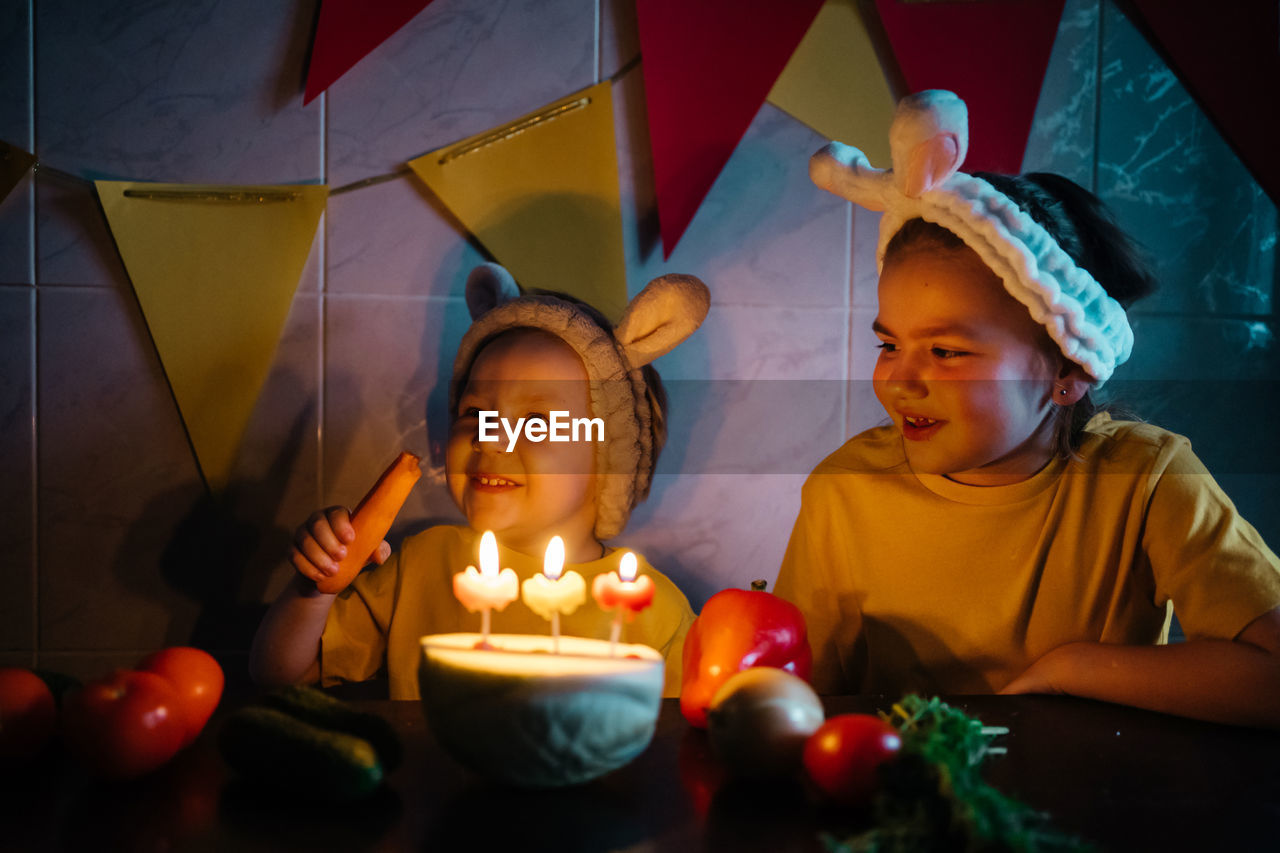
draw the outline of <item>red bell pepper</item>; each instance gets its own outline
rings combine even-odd
[[[689,630],[684,643],[682,687],[680,700],[682,713],[691,725],[706,729],[708,708],[718,688],[734,673],[756,666],[777,667],[809,681],[812,661],[804,617],[795,605],[764,590],[765,582],[755,581],[751,590],[723,589],[709,599]]]

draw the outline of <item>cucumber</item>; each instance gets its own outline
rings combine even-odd
[[[355,736],[314,726],[279,710],[257,706],[249,706],[230,713],[222,723],[217,742],[219,752],[230,767],[247,779],[292,791],[300,797],[339,800],[353,800],[368,797],[380,787],[383,779],[383,769],[376,752],[369,742]]]
[[[385,770],[389,772],[400,766],[403,756],[402,744],[394,729],[386,719],[378,715],[359,711],[318,689],[303,685],[293,685],[274,690],[262,696],[262,703],[315,726],[352,735],[368,741],[374,748]]]

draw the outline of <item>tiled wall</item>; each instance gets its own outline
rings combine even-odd
[[[91,188],[47,170],[19,185],[0,210],[0,660],[90,674],[164,644],[192,642],[227,653],[244,649],[265,604],[289,577],[280,560],[294,527],[319,505],[353,501],[400,446],[426,452],[441,438],[446,371],[466,323],[461,284],[481,253],[440,205],[410,176],[331,198],[299,288],[279,352],[244,443],[233,485],[217,499],[206,498],[147,329]],[[0,0],[0,136],[73,176],[220,183],[346,182],[394,170],[410,157],[512,119],[623,69],[638,53],[633,0],[439,0],[306,108],[300,96],[315,2]],[[776,575],[805,472],[850,434],[881,419],[866,382],[872,359],[875,218],[809,185],[805,161],[824,140],[768,104],[762,108],[674,254],[664,263],[657,241],[641,71],[634,66],[613,84],[630,291],[668,270],[697,274],[713,289],[712,313],[696,337],[658,363],[674,397],[671,438],[654,492],[619,541],[639,549],[683,586],[697,606],[720,587]],[[1275,405],[1276,212],[1137,32],[1107,1],[1068,0],[1025,165],[1063,172],[1100,192],[1158,259],[1165,290],[1136,311],[1137,353],[1112,383],[1154,420],[1185,432],[1266,537],[1280,542],[1277,454],[1267,428]],[[402,516],[401,531],[459,517],[439,484],[423,483]]]

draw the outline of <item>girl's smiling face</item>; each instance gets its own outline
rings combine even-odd
[[[514,428],[518,418],[540,418],[545,422],[553,411],[569,413],[567,418],[591,418],[589,376],[574,349],[546,332],[518,328],[485,345],[473,362],[452,428],[446,458],[449,491],[475,531],[492,530],[502,544],[530,555],[541,555],[552,535],[562,536],[570,563],[599,558],[601,549],[593,534],[596,516],[594,480],[595,443],[587,440],[560,442],[527,440],[522,432],[513,449],[507,453],[509,438],[501,425],[496,430],[499,441],[478,441],[479,411],[496,412]]]
[[[873,375],[875,394],[901,432],[908,461],[914,471],[941,475],[972,485],[1000,485],[1029,478],[1052,458],[1052,414],[1055,382],[1069,374],[1072,364],[1061,357],[1042,326],[1006,291],[999,279],[970,248],[905,251],[887,261],[879,281],[879,313],[873,327],[882,344]]]

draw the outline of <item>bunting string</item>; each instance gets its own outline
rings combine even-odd
[[[535,114],[516,124],[527,125],[517,129],[503,128],[501,136],[492,134],[479,139],[462,149],[451,150],[445,159],[453,159],[480,147],[482,142],[486,145],[508,138],[528,128],[528,123],[540,123],[557,116],[568,110],[579,109],[587,105],[586,99],[580,99],[571,105],[561,105]],[[393,170],[360,179],[329,189],[328,196],[340,195],[388,182],[413,174],[413,169],[406,163]],[[36,160],[30,168],[33,173],[42,173],[91,188],[95,186],[95,181]],[[638,54],[607,79],[609,83],[616,83],[637,67],[642,60]],[[213,198],[214,193],[206,193],[209,198],[195,198],[190,195],[182,197],[185,201],[198,200],[221,201],[231,200],[244,201],[248,199]],[[258,193],[262,197],[256,200],[262,202],[288,200],[276,197],[275,193]],[[130,190],[125,193],[126,197],[142,197],[143,190]],[[147,195],[156,198],[160,195]]]

